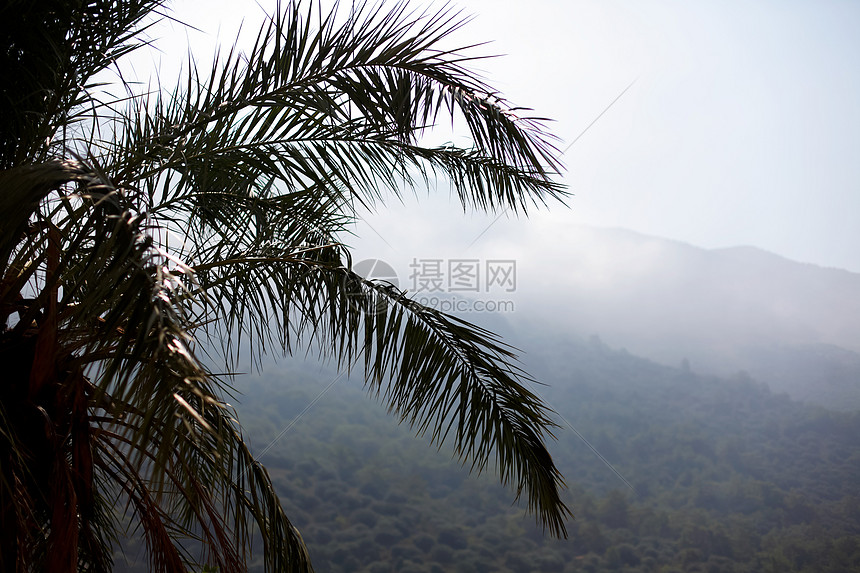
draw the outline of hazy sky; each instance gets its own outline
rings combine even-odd
[[[636,83],[566,154],[567,182],[575,195],[571,211],[557,213],[553,219],[623,227],[710,247],[750,244],[796,259],[860,271],[860,33],[860,2],[759,2],[551,1],[503,2],[460,0],[468,10],[478,15],[468,33],[496,40],[492,48],[509,55],[486,66],[502,91],[558,121],[554,131],[569,143],[634,79]]]
[[[635,79],[635,84],[567,151],[565,180],[574,194],[569,209],[556,209],[517,224],[524,225],[553,229],[561,242],[570,223],[626,228],[710,248],[751,244],[796,260],[860,271],[860,33],[860,1],[671,1],[637,0],[530,1],[457,0],[453,3],[476,18],[459,33],[461,43],[493,41],[484,51],[507,55],[480,64],[482,72],[508,99],[555,120],[552,128],[565,148]],[[172,33],[189,36],[202,63],[208,61],[208,48],[217,34],[228,44],[242,15],[253,28],[261,9],[252,1],[206,2],[180,0],[173,4],[177,16],[203,29],[206,34],[172,28]],[[373,217],[372,225],[390,243],[404,244],[396,229],[434,228],[429,216],[404,224],[405,210],[395,218]],[[452,223],[456,236],[467,237],[480,233],[491,219],[471,217]],[[495,241],[508,225],[503,221],[488,231],[480,241]]]

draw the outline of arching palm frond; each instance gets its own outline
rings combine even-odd
[[[551,413],[525,385],[531,379],[517,367],[515,350],[500,341],[493,333],[411,300],[392,286],[369,281],[349,270],[342,260],[340,244],[299,251],[278,250],[271,246],[243,257],[202,264],[195,269],[205,291],[220,304],[227,323],[259,341],[259,323],[268,325],[262,336],[277,335],[276,342],[288,348],[314,342],[324,353],[337,358],[343,368],[361,359],[370,389],[384,400],[399,416],[439,445],[449,438],[462,460],[471,460],[473,469],[481,470],[494,459],[504,483],[515,482],[518,494],[525,492],[531,509],[554,534],[563,535],[565,508],[559,496],[560,477],[543,443],[553,425]]]
[[[40,66],[31,83],[57,94],[56,105],[28,111],[5,123],[16,137],[4,137],[0,195],[0,306],[4,323],[0,351],[14,381],[0,389],[0,522],[3,528],[2,567],[108,570],[121,519],[107,499],[119,499],[146,541],[153,571],[175,571],[205,563],[226,571],[244,571],[255,538],[261,538],[268,571],[310,571],[305,545],[282,510],[265,470],[254,460],[224,399],[230,388],[197,357],[196,336],[220,343],[228,362],[245,340],[256,353],[312,345],[344,366],[361,363],[370,390],[434,444],[450,443],[460,458],[478,472],[492,464],[551,532],[563,536],[568,510],[558,494],[563,482],[544,444],[554,426],[550,412],[526,386],[531,380],[517,365],[515,351],[490,332],[410,300],[391,286],[367,280],[352,272],[349,250],[341,241],[359,206],[377,206],[405,184],[415,186],[433,176],[447,177],[465,208],[525,210],[565,194],[553,178],[558,156],[539,119],[523,118],[468,69],[468,51],[439,48],[464,21],[452,11],[410,12],[406,4],[360,4],[352,10],[320,13],[315,2],[286,4],[263,26],[251,51],[218,57],[207,74],[192,66],[186,81],[171,92],[134,96],[129,107],[99,103],[90,78],[132,47],[146,18],[161,2],[54,1],[54,11],[25,11],[30,17],[64,25],[46,32],[58,46],[56,73],[48,73],[52,60],[14,39],[15,66],[32,60]],[[436,123],[457,118],[468,128],[475,145],[469,148],[423,146],[421,136]],[[92,19],[109,14],[118,25],[77,52],[87,34],[99,35]]]
[[[388,12],[376,12],[380,7],[363,2],[340,23],[337,6],[314,26],[314,2],[304,12],[301,3],[293,2],[261,31],[250,54],[229,53],[223,61],[216,60],[206,81],[189,81],[167,97],[159,96],[152,104],[142,99],[139,108],[128,112],[123,137],[116,140],[111,165],[123,182],[149,181],[153,175],[176,171],[186,176],[172,185],[147,185],[149,199],[170,204],[204,179],[216,165],[226,165],[246,186],[266,174],[289,186],[319,185],[350,200],[368,204],[432,169],[448,177],[466,204],[492,209],[502,207],[525,211],[530,204],[563,196],[562,187],[550,178],[558,166],[557,153],[538,119],[516,117],[521,110],[513,109],[464,66],[471,58],[456,51],[442,51],[435,46],[464,23],[446,9],[439,13],[408,13],[406,3],[398,3]],[[475,143],[474,149],[417,146],[418,137],[435,124],[440,114],[463,117]]]

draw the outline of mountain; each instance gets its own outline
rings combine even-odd
[[[520,508],[509,505],[514,493],[498,485],[494,476],[474,476],[453,458],[449,446],[437,450],[362,393],[359,380],[345,378],[310,361],[288,360],[238,382],[238,413],[253,452],[260,452],[286,510],[305,537],[318,572],[340,573],[556,573],[624,571],[634,573],[698,571],[832,573],[860,570],[860,505],[855,483],[860,472],[860,412],[839,413],[794,401],[743,375],[722,379],[662,365],[613,349],[595,337],[584,339],[520,326],[520,334],[537,343],[524,366],[548,386],[535,387],[558,414],[557,440],[549,447],[570,488],[564,496],[575,512],[568,540],[548,540]]]
[[[841,409],[860,409],[860,274],[796,262],[750,246],[711,250],[624,230],[583,227],[565,228],[563,241],[555,240],[531,270],[538,275],[537,265],[554,259],[559,269],[525,294],[534,320],[542,325],[564,323],[558,327],[587,336],[595,333],[611,345],[668,365],[686,364],[696,372],[729,376],[743,370],[778,392],[785,391],[795,398]],[[526,257],[523,275],[531,268]]]

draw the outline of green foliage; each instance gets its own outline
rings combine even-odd
[[[465,470],[445,456],[407,438],[408,433],[382,416],[384,410],[356,400],[358,390],[348,382],[337,383],[274,449],[285,459],[305,459],[313,471],[303,491],[318,491],[305,536],[316,562],[333,573],[413,570],[526,572],[543,571],[706,571],[759,572],[853,571],[860,562],[860,516],[854,486],[860,471],[859,414],[830,412],[785,400],[745,377],[725,381],[677,371],[601,347],[565,339],[563,355],[553,343],[535,345],[531,367],[550,383],[545,396],[587,437],[604,435],[615,440],[616,457],[609,459],[635,485],[638,493],[629,490],[571,433],[564,434],[551,452],[565,473],[577,477],[568,495],[578,511],[567,541],[546,540],[515,508],[510,508],[501,490],[485,480],[464,480]],[[325,377],[291,366],[248,383],[242,402],[249,423],[267,412],[302,406],[324,387]],[[331,559],[335,551],[342,547],[375,546],[349,570]],[[287,483],[307,478],[295,470],[267,462]],[[281,496],[289,507],[306,507],[307,500],[288,489]],[[271,435],[251,424],[245,430],[267,446]],[[359,452],[362,468],[341,479],[342,469],[357,463],[348,452]],[[377,527],[355,527],[376,512]],[[305,389],[307,398],[291,403],[297,388]],[[361,447],[372,439],[377,446],[371,451]],[[327,534],[317,539],[317,526],[326,528]]]

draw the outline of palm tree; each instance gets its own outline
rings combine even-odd
[[[361,206],[379,205],[405,182],[414,186],[435,175],[447,177],[465,208],[523,210],[565,194],[553,179],[557,153],[539,120],[523,118],[469,70],[467,51],[437,48],[464,20],[450,10],[413,12],[402,2],[387,8],[366,4],[324,12],[313,2],[289,2],[266,21],[249,52],[230,51],[203,74],[190,58],[186,80],[171,91],[158,87],[111,98],[98,79],[115,61],[145,42],[146,27],[162,14],[163,0],[9,0],[0,11],[0,94],[0,310],[3,322],[0,346],[0,571],[110,571],[117,539],[130,531],[143,536],[153,571],[181,571],[207,566],[223,571],[244,571],[251,551],[262,550],[267,571],[311,571],[303,541],[282,509],[265,469],[254,458],[228,405],[230,370],[240,344],[249,344],[255,355],[313,345],[344,367],[362,369],[369,389],[434,444],[448,443],[477,472],[493,465],[551,533],[564,536],[568,510],[558,495],[563,482],[543,442],[554,426],[550,412],[529,388],[512,349],[488,331],[412,301],[391,285],[366,279],[353,272],[348,249],[339,239]],[[462,116],[474,140],[471,148],[422,146],[419,136],[441,116]]]

